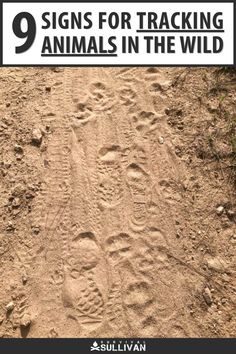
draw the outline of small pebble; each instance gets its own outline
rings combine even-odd
[[[27,276],[28,275],[23,275],[22,278],[22,283],[25,285],[26,284],[28,279]]]
[[[12,205],[14,208],[18,208],[19,207],[21,203],[20,198],[17,198],[17,197],[13,199]]]
[[[12,301],[8,303],[5,308],[6,308],[6,311],[9,312],[13,310],[14,308],[14,301],[13,303]]]
[[[25,327],[29,327],[31,323],[31,319],[29,314],[24,314],[22,318],[21,317],[20,326]]]
[[[217,215],[221,215],[224,211],[224,207],[223,206],[219,206],[216,210]]]
[[[9,221],[7,226],[6,227],[6,231],[10,231],[8,232],[13,231],[15,230],[15,227],[11,221]]]
[[[203,294],[202,294],[204,299],[207,304],[208,305],[210,306],[211,305],[213,301],[211,292],[209,288],[207,287],[206,287],[203,292]]]
[[[230,218],[234,218],[235,214],[236,213],[232,210],[227,210],[227,212],[226,212],[228,217]]]
[[[42,133],[40,129],[36,128],[32,131],[32,143],[38,146],[41,145],[42,141]]]
[[[227,267],[226,263],[219,257],[210,257],[206,260],[206,264],[208,268],[217,272],[224,272]]]
[[[164,144],[164,138],[160,136],[158,139],[158,140],[160,144]]]

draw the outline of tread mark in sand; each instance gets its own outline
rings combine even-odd
[[[105,208],[111,208],[117,206],[121,202],[122,196],[121,168],[120,165],[120,147],[118,146],[113,145],[109,146],[100,148],[98,159],[98,173],[99,183],[98,192],[99,198],[101,205]]]
[[[139,228],[144,229],[147,223],[148,217],[149,190],[150,186],[150,177],[149,173],[147,173],[145,168],[146,164],[146,158],[145,151],[136,146],[133,151],[131,159],[132,162],[127,166],[126,171],[126,182],[128,186],[131,195],[132,207],[132,214],[130,222],[132,227],[135,229]]]
[[[104,296],[101,289],[96,281],[96,269],[99,265],[102,256],[102,252],[97,242],[93,233],[89,232],[82,232],[72,240],[71,245],[70,256],[65,277],[62,293],[63,303],[65,307],[74,310],[74,316],[78,318],[79,323],[83,326],[92,329],[100,325],[103,320],[105,309]]]

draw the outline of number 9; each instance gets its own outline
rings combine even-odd
[[[34,41],[36,33],[36,23],[34,18],[30,13],[26,12],[21,12],[15,16],[12,26],[14,34],[19,38],[27,38],[27,39],[24,44],[15,48],[15,51],[17,54],[22,53],[26,51],[30,48]],[[21,23],[23,19],[26,19],[27,23],[27,31],[23,32],[21,27]]]

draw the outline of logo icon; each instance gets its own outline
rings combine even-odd
[[[95,341],[91,347],[91,351],[96,351],[94,350],[99,351],[100,351],[100,347],[96,341]]]
[[[144,340],[142,340],[116,339],[110,340],[112,339],[108,339],[106,340],[100,340],[100,342],[94,341],[91,347],[90,346],[90,351],[111,352],[125,352],[142,351],[146,352],[146,344]]]

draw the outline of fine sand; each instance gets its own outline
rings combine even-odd
[[[218,88],[217,69],[155,68],[6,68],[0,70],[0,331],[1,337],[235,337],[235,313],[236,269],[235,194],[231,171],[232,155],[231,147],[225,138],[214,141],[228,124],[226,112],[230,118],[234,114],[236,100],[235,89],[228,85],[224,90]]]

